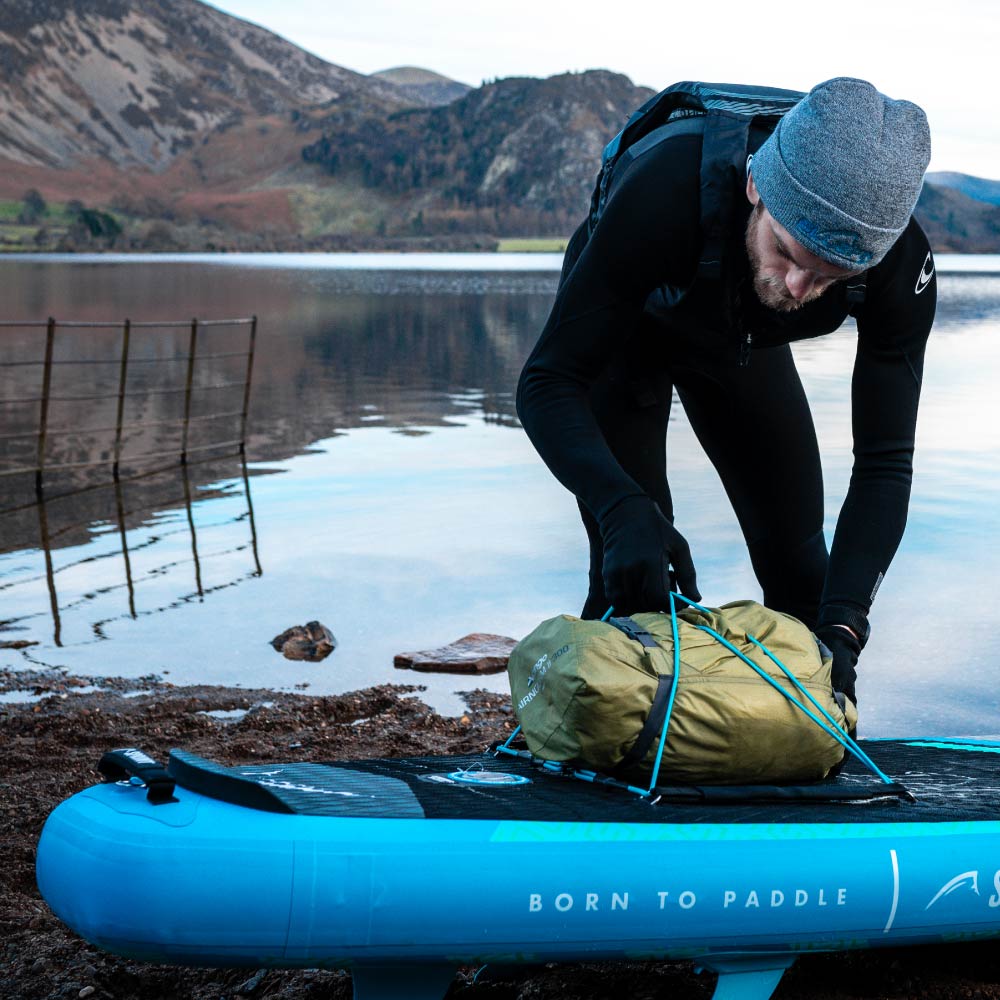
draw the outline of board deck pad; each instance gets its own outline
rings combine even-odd
[[[493,753],[308,763],[278,763],[225,767],[181,750],[172,750],[168,770],[181,788],[251,808],[302,815],[338,817],[589,822],[710,824],[881,823],[1000,821],[1000,746],[968,740],[873,740],[859,744],[886,774],[905,785],[918,799],[914,804],[890,798],[863,802],[829,802],[801,801],[724,803],[662,801],[656,804],[626,791],[593,784],[545,770],[524,759]],[[876,787],[879,781],[852,757],[838,777],[823,784],[846,788]]]

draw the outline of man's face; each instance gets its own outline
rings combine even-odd
[[[799,243],[770,215],[760,198],[751,176],[748,180],[747,195],[754,206],[746,229],[746,247],[751,267],[754,289],[762,304],[777,311],[791,312],[818,298],[834,284],[857,273],[837,267],[814,255]]]

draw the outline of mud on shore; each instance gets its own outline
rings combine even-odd
[[[138,964],[101,952],[66,929],[48,910],[34,886],[34,850],[45,817],[59,801],[96,780],[95,764],[106,748],[138,745],[162,760],[173,745],[228,763],[297,759],[319,761],[346,758],[473,752],[506,735],[513,725],[509,699],[478,690],[467,695],[468,712],[457,719],[435,715],[419,699],[419,687],[387,686],[331,697],[204,686],[178,688],[151,677],[132,681],[102,677],[95,693],[73,694],[94,681],[57,674],[0,673],[0,691],[33,688],[42,699],[32,703],[0,704],[0,773],[3,861],[0,871],[0,999],[89,998],[96,1000],[230,1000],[237,997],[346,1000],[352,996],[348,972],[261,970],[205,970]],[[774,996],[779,1000],[859,1000],[863,998],[933,998],[943,1000],[1000,1000],[1000,942],[804,956],[785,976]],[[467,1000],[584,1000],[632,998],[708,999],[714,987],[714,976],[697,976],[688,962],[552,964],[473,983],[474,968],[460,970],[447,996]],[[470,880],[467,905],[475,908],[477,886]],[[213,717],[206,712],[227,712],[230,717]],[[833,856],[832,867],[846,863]]]

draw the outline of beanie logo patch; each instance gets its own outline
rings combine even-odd
[[[867,265],[874,255],[863,248],[862,237],[856,232],[845,230],[820,230],[818,226],[809,219],[802,218],[796,223],[795,230],[800,233],[809,241],[845,260],[857,265]]]

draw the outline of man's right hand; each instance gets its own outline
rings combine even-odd
[[[679,593],[695,601],[701,600],[696,581],[696,574],[687,541],[662,514],[653,500],[646,496],[632,496],[621,501],[601,520],[600,527],[604,550],[603,561],[603,579],[607,597],[619,615],[647,611],[662,611],[668,609],[672,567]]]

